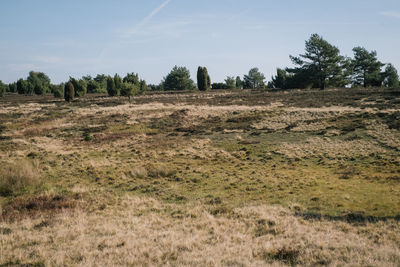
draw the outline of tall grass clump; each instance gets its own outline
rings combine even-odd
[[[0,196],[6,197],[9,196],[16,195],[33,186],[38,185],[40,181],[40,177],[37,163],[26,160],[24,160],[11,164],[5,164],[0,170]]]

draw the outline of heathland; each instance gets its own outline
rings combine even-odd
[[[245,90],[198,92],[152,92],[132,99],[91,95],[68,102],[48,96],[21,96],[9,94],[0,100],[0,266],[29,264],[33,266],[76,265],[86,266],[139,265],[204,266],[331,265],[399,266],[400,257],[400,90],[385,88],[269,91],[263,90]]]

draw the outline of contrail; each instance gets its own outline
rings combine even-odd
[[[156,8],[148,15],[135,26],[132,30],[127,33],[127,37],[128,37],[136,33],[142,26],[146,24],[158,13],[173,0],[165,0],[161,5]]]
[[[165,0],[165,1],[151,12],[143,19],[130,30],[126,32],[121,36],[119,37],[122,38],[128,38],[135,34],[141,28],[146,24],[157,14],[166,6],[173,0]],[[102,59],[107,50],[108,49],[117,43],[119,41],[114,41],[104,46],[99,55],[99,58]]]

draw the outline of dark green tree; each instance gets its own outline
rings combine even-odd
[[[87,91],[87,85],[85,81],[86,80],[80,79],[80,80],[70,77],[70,82],[73,84],[74,88],[75,97],[83,97],[86,95]]]
[[[215,90],[224,89],[228,89],[227,85],[225,84],[227,83],[212,83],[212,89]]]
[[[25,80],[21,78],[17,82],[17,90],[18,94],[26,94],[24,95],[32,94],[33,92],[33,88],[32,84],[29,83]]]
[[[40,95],[45,94],[50,92],[50,79],[46,74],[42,72],[38,72],[30,71],[28,76],[27,81],[33,89],[34,93]]]
[[[237,76],[235,82],[235,84],[236,88],[241,89],[243,88],[243,82],[239,76]]]
[[[52,93],[55,98],[63,98],[64,96],[64,90],[65,84],[62,83],[58,85],[51,84],[50,87],[50,89]]]
[[[228,89],[235,89],[236,87],[236,81],[234,77],[232,76],[227,76],[226,80],[225,78],[225,83]]]
[[[206,79],[206,89],[208,92],[211,88],[211,79],[209,75],[208,71],[206,67],[204,67],[204,73],[205,73],[204,75]]]
[[[353,63],[354,69],[353,83],[356,85],[361,85],[365,87],[372,86],[382,86],[383,78],[381,72],[381,68],[385,65],[377,59],[377,55],[376,51],[368,52],[365,48],[361,47],[356,47],[353,49],[354,55]]]
[[[101,87],[99,83],[94,80],[91,80],[87,81],[87,92],[90,93],[101,93]]]
[[[0,80],[0,97],[4,97],[6,89],[6,85]]]
[[[387,87],[398,87],[399,85],[399,77],[398,73],[396,69],[393,65],[389,63],[386,67],[385,71],[384,72],[384,85]]]
[[[85,75],[87,76],[83,76],[82,79],[83,80],[88,83],[88,82],[93,80],[94,79],[90,76],[92,75]]]
[[[123,78],[123,82],[126,83],[130,83],[135,85],[139,85],[140,81],[139,77],[137,73],[133,73],[133,72],[131,73],[127,73],[127,75]]]
[[[15,81],[14,83],[10,83],[9,86],[9,92],[14,93],[18,92],[17,91],[17,85]]]
[[[139,93],[139,87],[133,83],[123,82],[121,86],[121,95],[124,96],[128,97],[129,101],[131,100],[131,97]]]
[[[75,92],[73,84],[70,80],[69,82],[66,83],[64,89],[64,97],[65,101],[69,102],[73,100],[75,96]]]
[[[206,91],[211,89],[211,80],[206,67],[202,67],[200,66],[198,67],[197,76],[197,81],[198,89],[201,91]]]
[[[315,87],[322,89],[330,85],[331,82],[338,80],[342,73],[341,63],[343,59],[338,48],[329,43],[317,34],[313,34],[306,42],[305,49],[305,54],[300,55],[297,57],[290,56],[293,63],[299,67],[287,70],[295,75],[302,75],[304,76],[305,72],[308,76],[308,83]]]
[[[206,81],[204,75],[203,67],[199,66],[197,72],[197,85],[199,90],[201,91],[205,91],[206,89]]]
[[[287,89],[288,87],[288,81],[289,75],[286,70],[279,68],[277,68],[277,72],[276,76],[273,76],[272,78],[271,85],[270,83],[269,87],[280,89]]]
[[[100,88],[99,92],[102,92],[103,93],[107,91],[106,89],[107,87],[107,76],[103,74],[99,74],[94,78],[94,82],[95,81],[99,84]]]
[[[140,80],[139,87],[139,89],[138,94],[142,94],[140,95],[144,94],[147,90],[147,85],[145,80]]]
[[[117,74],[115,74],[114,77],[114,81],[115,87],[118,92],[120,92],[122,85],[123,82],[121,77]],[[120,93],[116,94],[119,95],[119,94]]]
[[[117,90],[115,85],[114,80],[113,78],[109,76],[107,79],[107,89],[108,95],[112,97],[114,96],[118,96],[120,92]]]
[[[249,89],[251,89],[260,88],[264,86],[264,82],[265,78],[264,74],[260,72],[258,68],[253,68],[249,71],[248,75],[244,75],[244,88]]]
[[[185,67],[181,67],[175,66],[168,75],[164,78],[163,83],[162,81],[164,90],[191,90],[195,89],[195,85],[193,81],[190,77],[190,73],[188,69]]]

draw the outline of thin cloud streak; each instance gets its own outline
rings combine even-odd
[[[390,11],[382,11],[384,12],[380,12],[378,13],[382,16],[394,18],[400,19],[400,12]]]
[[[173,0],[165,0],[161,5],[156,8],[148,15],[141,21],[132,29],[126,33],[125,37],[127,38],[135,34],[136,33],[145,25],[156,15],[172,1]]]

